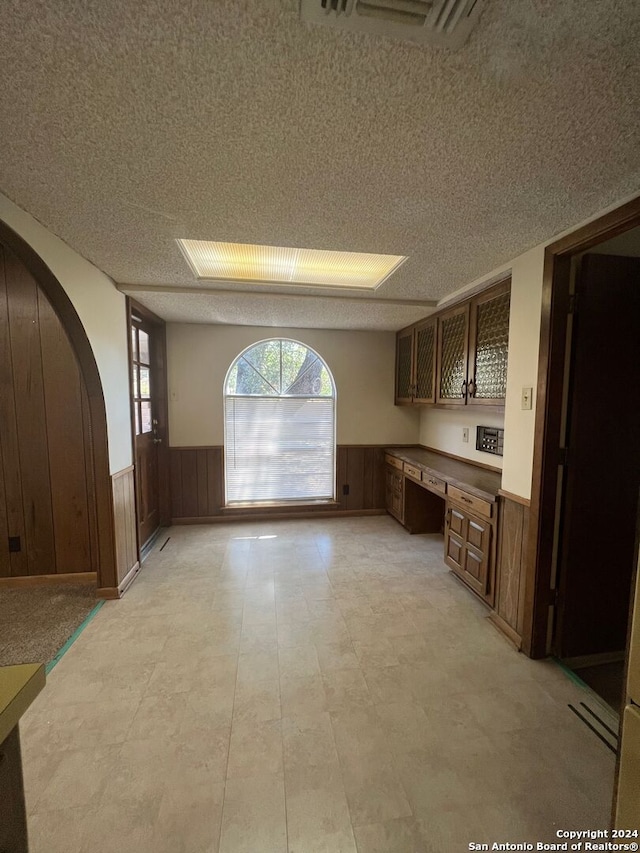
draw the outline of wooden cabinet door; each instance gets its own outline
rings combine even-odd
[[[488,564],[488,555],[473,548],[467,543],[464,553],[463,574],[465,582],[480,595],[484,596],[486,591],[486,587]]]
[[[445,536],[445,561],[467,585],[491,604],[492,593],[489,588],[490,569],[492,554],[492,525],[486,520],[468,515],[464,510],[450,503],[447,510]]]
[[[402,524],[404,515],[403,475],[394,468],[387,466],[385,483],[386,489],[386,507],[389,513],[396,517]]]
[[[395,404],[409,404],[413,402],[414,382],[414,341],[413,328],[409,328],[398,333],[396,339],[396,370],[395,393]]]
[[[435,403],[436,379],[435,367],[436,363],[436,338],[437,322],[435,318],[431,318],[418,324],[414,329],[414,355],[413,353],[415,383],[414,388],[414,403]]]
[[[467,392],[468,386],[467,377],[469,302],[440,315],[438,319],[438,329],[437,358],[438,370],[436,394],[436,403],[450,405],[465,405],[467,401]]]
[[[504,405],[506,392],[511,281],[509,280],[472,300],[470,311],[470,336],[468,382],[468,403],[480,405]]]
[[[450,529],[459,537],[464,540],[466,539],[466,529],[468,520],[465,514],[454,506],[450,507],[448,516]]]
[[[445,543],[445,562],[459,574],[464,575],[463,563],[464,557],[464,544],[462,540],[453,533],[450,528],[446,530]]]
[[[469,545],[479,551],[487,553],[489,549],[489,544],[491,527],[487,522],[475,518],[469,517],[467,520],[467,534],[466,538]]]

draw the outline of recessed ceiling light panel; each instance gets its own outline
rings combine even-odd
[[[374,290],[406,260],[405,256],[290,248],[260,245],[179,239],[178,244],[197,278],[201,280],[213,280],[247,282],[258,284],[269,284]]]

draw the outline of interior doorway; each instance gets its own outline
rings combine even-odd
[[[135,453],[135,483],[139,549],[142,560],[153,543],[160,528],[168,523],[167,427],[166,354],[165,323],[142,306],[129,301],[132,427]]]
[[[637,344],[640,327],[640,257],[629,256],[636,245],[640,256],[640,229],[627,235],[623,243],[613,241],[574,259],[573,291],[567,326],[568,364],[563,421],[564,442],[561,458],[556,593],[551,651],[568,666],[618,714],[623,706],[625,659],[632,584],[640,465],[640,397],[635,391],[637,383]],[[625,255],[613,253],[620,244]]]

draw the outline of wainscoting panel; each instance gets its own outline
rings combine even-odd
[[[195,521],[230,514],[223,509],[224,499],[224,450],[222,446],[192,448],[170,447],[171,497],[172,520],[188,519]],[[384,511],[384,446],[372,446],[338,445],[337,449],[336,468],[337,487],[336,492],[336,504],[328,509],[322,506],[310,508],[309,512],[345,512]]]
[[[11,250],[0,244],[0,577],[27,577],[95,573],[98,566],[93,473],[86,464],[91,461],[90,430],[86,389],[67,335],[60,320],[33,275]]]
[[[512,639],[517,641],[521,639],[523,630],[524,576],[524,562],[529,513],[528,502],[523,499],[515,500],[502,494],[500,498],[500,511],[498,553],[498,584],[496,600],[496,615],[513,633]]]
[[[343,510],[372,510],[385,508],[384,475],[384,447],[342,445],[337,447],[337,497],[341,504]],[[344,485],[348,486],[348,494],[344,495]]]
[[[170,472],[171,512],[172,518],[200,518],[221,515],[223,500],[223,447],[217,446],[195,448],[170,448]]]
[[[138,555],[134,484],[134,467],[130,466],[112,476],[113,504],[115,536],[117,573],[117,588],[114,593],[121,593],[133,577],[139,567]]]

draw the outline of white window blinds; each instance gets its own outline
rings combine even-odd
[[[225,475],[227,504],[321,500],[335,498],[335,399],[333,382],[324,362],[304,345],[291,341],[272,340],[262,342],[249,349],[234,362],[227,377],[225,399]]]

